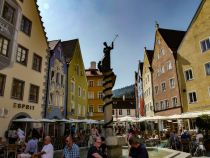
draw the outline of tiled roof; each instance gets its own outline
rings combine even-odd
[[[65,57],[68,58],[70,59],[68,60],[71,60],[74,54],[77,42],[80,40],[76,39],[72,39],[74,40],[70,40],[61,42],[63,47]]]
[[[122,98],[113,98],[113,109],[136,109],[136,103],[135,99],[127,99],[123,100]]]
[[[161,35],[165,41],[172,51],[177,51],[178,48],[186,32],[185,31],[173,30],[166,29],[160,28],[158,28],[158,30]]]
[[[54,50],[56,46],[59,42],[61,40],[52,40],[54,41],[49,41],[49,46],[50,50]]]
[[[154,56],[154,51],[152,50],[146,50],[146,54],[149,61],[150,65],[152,64],[153,54]]]
[[[103,76],[103,74],[97,69],[89,69],[85,70],[85,72],[87,77],[94,76]]]

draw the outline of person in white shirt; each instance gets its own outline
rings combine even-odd
[[[50,136],[46,136],[44,140],[44,144],[45,144],[41,151],[42,152],[39,152],[33,155],[34,157],[41,156],[41,158],[53,158],[54,150],[52,143],[51,145],[51,140]]]
[[[203,135],[199,129],[196,135],[196,142],[198,143],[203,140]]]
[[[24,131],[19,128],[17,130],[17,134],[20,142],[24,142],[25,138],[25,134]]]

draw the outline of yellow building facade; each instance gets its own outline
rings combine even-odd
[[[183,112],[192,112],[197,111],[210,110],[210,17],[209,19],[210,11],[210,0],[202,0],[202,1],[197,11],[190,24],[183,40],[178,50],[178,58],[177,56],[180,87],[181,99],[183,108]]]
[[[104,103],[103,98],[103,88],[104,90],[103,83],[103,76],[101,72],[96,68],[96,62],[91,62],[91,67],[88,69],[86,69],[86,74],[88,82],[88,104],[89,108],[88,115],[90,119],[99,120],[103,120],[104,118],[103,107]]]
[[[88,102],[87,97],[88,87],[87,78],[86,78],[84,65],[82,55],[80,48],[79,40],[77,39],[73,39],[75,40],[63,41],[62,44],[64,51],[64,55],[66,56],[67,66],[67,80],[68,84],[67,85],[68,89],[67,100],[67,118],[71,118],[82,119],[86,118],[87,114]]]
[[[147,50],[145,47],[144,53],[144,57],[143,74],[142,76],[143,88],[144,108],[144,112],[145,116],[154,116],[154,110],[153,95],[152,72],[152,61],[154,53],[154,51],[152,50]]]
[[[0,89],[1,93],[0,100],[0,125],[1,123],[0,137],[3,137],[5,132],[11,125],[13,119],[24,117],[30,117],[36,119],[42,118],[44,110],[45,98],[45,86],[46,82],[47,67],[48,45],[46,36],[39,12],[38,7],[35,0],[18,1],[17,2],[21,8],[21,20],[18,32],[17,39],[16,53],[13,65],[0,71],[0,79],[1,85]]]

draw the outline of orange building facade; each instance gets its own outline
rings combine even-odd
[[[85,70],[88,82],[88,118],[96,120],[102,120],[104,119],[103,110],[104,101],[103,100],[103,76],[101,72],[96,68],[96,62],[91,62],[91,66],[90,68]]]

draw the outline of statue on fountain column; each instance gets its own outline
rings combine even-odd
[[[112,42],[111,46],[108,46],[106,42],[103,43],[105,47],[104,46],[103,53],[104,51],[104,56],[102,60],[98,63],[98,67],[101,72],[105,72],[110,70],[111,69],[110,58],[110,54],[112,49],[114,49],[114,43]]]

